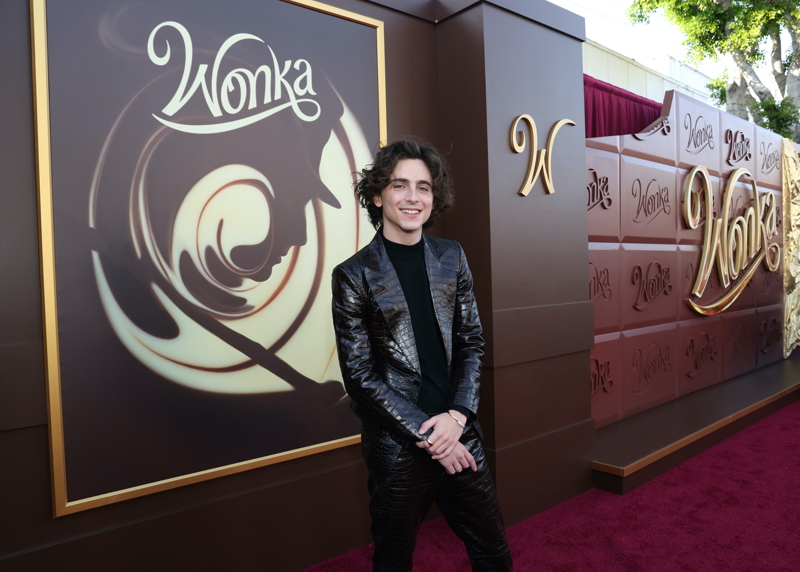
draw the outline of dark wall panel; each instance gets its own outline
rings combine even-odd
[[[386,49],[388,124],[388,136],[390,141],[406,137],[414,137],[424,141],[431,141],[435,138],[437,116],[434,104],[437,92],[437,61],[435,56],[437,44],[436,29],[433,23],[391,12],[383,9],[380,14],[373,17],[385,20]],[[368,14],[367,10],[354,6],[353,11]]]
[[[368,0],[374,3],[381,5],[434,22],[436,19],[436,11],[434,3],[427,0]]]
[[[581,44],[573,38],[491,5],[485,5],[486,33],[487,138],[489,151],[493,269],[493,296],[494,310],[569,303],[587,300],[585,270],[588,259],[586,240],[588,229],[585,211],[585,142],[583,128],[583,85]],[[539,149],[543,149],[552,125],[568,117],[578,125],[562,127],[556,138],[551,158],[555,194],[545,194],[541,178],[526,198],[517,193],[525,177],[531,144],[520,154],[514,153],[509,143],[511,123],[521,114],[530,114],[536,123]]]
[[[33,150],[31,56],[28,7],[28,0],[10,0],[0,4],[0,92],[0,126],[0,172],[3,176],[0,192],[0,431],[45,423],[45,413],[38,252],[38,226],[36,210],[35,177]]]
[[[141,569],[143,562],[152,562],[155,556],[162,555],[211,568],[237,569],[229,561],[238,553],[245,569],[295,570],[369,542],[366,476],[359,445],[345,448],[92,510],[52,520],[46,427],[42,426],[1,433],[0,456],[4,463],[0,478],[0,559],[15,555],[9,561],[1,560],[0,569],[20,561],[22,570],[29,563],[54,563],[77,553],[86,570],[114,570],[129,557],[130,570]]]
[[[496,310],[493,314],[493,324],[495,331],[503,335],[502,342],[493,347],[494,357],[491,363],[495,368],[576,352],[590,347],[593,342],[592,322],[594,306],[588,301],[570,303]],[[551,327],[555,324],[563,324],[563,327]]]
[[[0,345],[0,433],[8,430],[47,424],[46,394],[43,357],[43,346],[41,342]]]
[[[491,232],[489,217],[490,201],[486,190],[489,186],[487,141],[484,136],[486,119],[486,93],[483,87],[485,76],[483,49],[483,13],[481,7],[474,7],[440,24],[437,28],[438,94],[437,101],[439,130],[436,141],[437,147],[447,154],[455,182],[457,194],[455,207],[441,222],[443,236],[459,241],[466,253],[474,279],[474,288],[487,344],[484,364],[493,360]]]
[[[0,193],[0,309],[0,344],[41,341],[41,330],[36,203],[33,153],[31,55],[29,28],[28,2],[24,0],[8,0],[0,4],[0,70],[3,80],[0,84],[0,101],[4,102],[0,109],[0,169],[4,177]]]
[[[566,35],[572,36],[573,39],[581,41],[585,40],[585,26],[583,18],[563,8],[545,0],[492,0],[492,4],[529,19]]]
[[[496,440],[495,445],[498,449],[519,443],[536,435],[543,435],[583,421],[590,417],[589,399],[585,375],[588,366],[587,353],[582,352],[537,360],[492,370],[495,387],[494,398]]]
[[[594,452],[594,421],[589,419],[574,425],[564,427],[557,431],[529,439],[512,447],[496,451],[487,451],[487,458],[495,461],[498,496],[503,512],[506,526],[510,526],[534,514],[547,509],[570,498],[578,493],[592,488],[590,467]]]

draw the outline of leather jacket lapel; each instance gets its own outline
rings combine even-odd
[[[452,333],[455,303],[456,287],[455,279],[457,275],[456,269],[450,260],[437,248],[435,243],[429,240],[423,235],[425,243],[425,261],[433,304],[437,320],[444,344],[447,360],[447,365],[449,370],[452,359]]]
[[[369,246],[369,260],[365,270],[365,277],[375,300],[383,315],[391,335],[406,358],[410,368],[421,375],[421,370],[409,311],[399,279],[382,242],[380,234],[376,234]]]

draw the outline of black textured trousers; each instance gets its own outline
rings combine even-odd
[[[512,560],[494,486],[480,441],[475,430],[471,426],[460,440],[476,460],[477,472],[468,469],[450,476],[441,464],[426,451],[411,444],[404,446],[390,471],[371,471],[368,486],[371,497],[370,508],[375,549],[373,563],[373,572],[410,572],[412,568],[412,556],[418,531],[425,515],[435,501],[452,529],[465,544],[474,572],[506,572],[512,570]]]

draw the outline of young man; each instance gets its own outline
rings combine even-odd
[[[409,141],[397,141],[379,150],[372,165],[361,172],[355,191],[378,232],[370,244],[333,270],[333,316],[340,364],[352,408],[362,420],[362,447],[369,474],[370,509],[375,550],[373,561],[374,572],[410,571],[416,535],[428,509],[435,500],[451,527],[465,543],[474,571],[500,572],[512,570],[511,558],[494,487],[480,442],[482,433],[476,418],[483,338],[472,287],[472,277],[463,251],[457,242],[423,235],[421,231],[453,206],[453,188],[444,159],[434,149]]]

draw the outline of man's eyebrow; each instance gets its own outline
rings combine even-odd
[[[394,184],[392,183],[398,182],[408,184],[410,183],[410,180],[405,178],[395,178],[391,180],[390,180],[389,184]],[[424,184],[432,187],[432,183],[426,180],[422,179],[417,181],[417,184]]]

